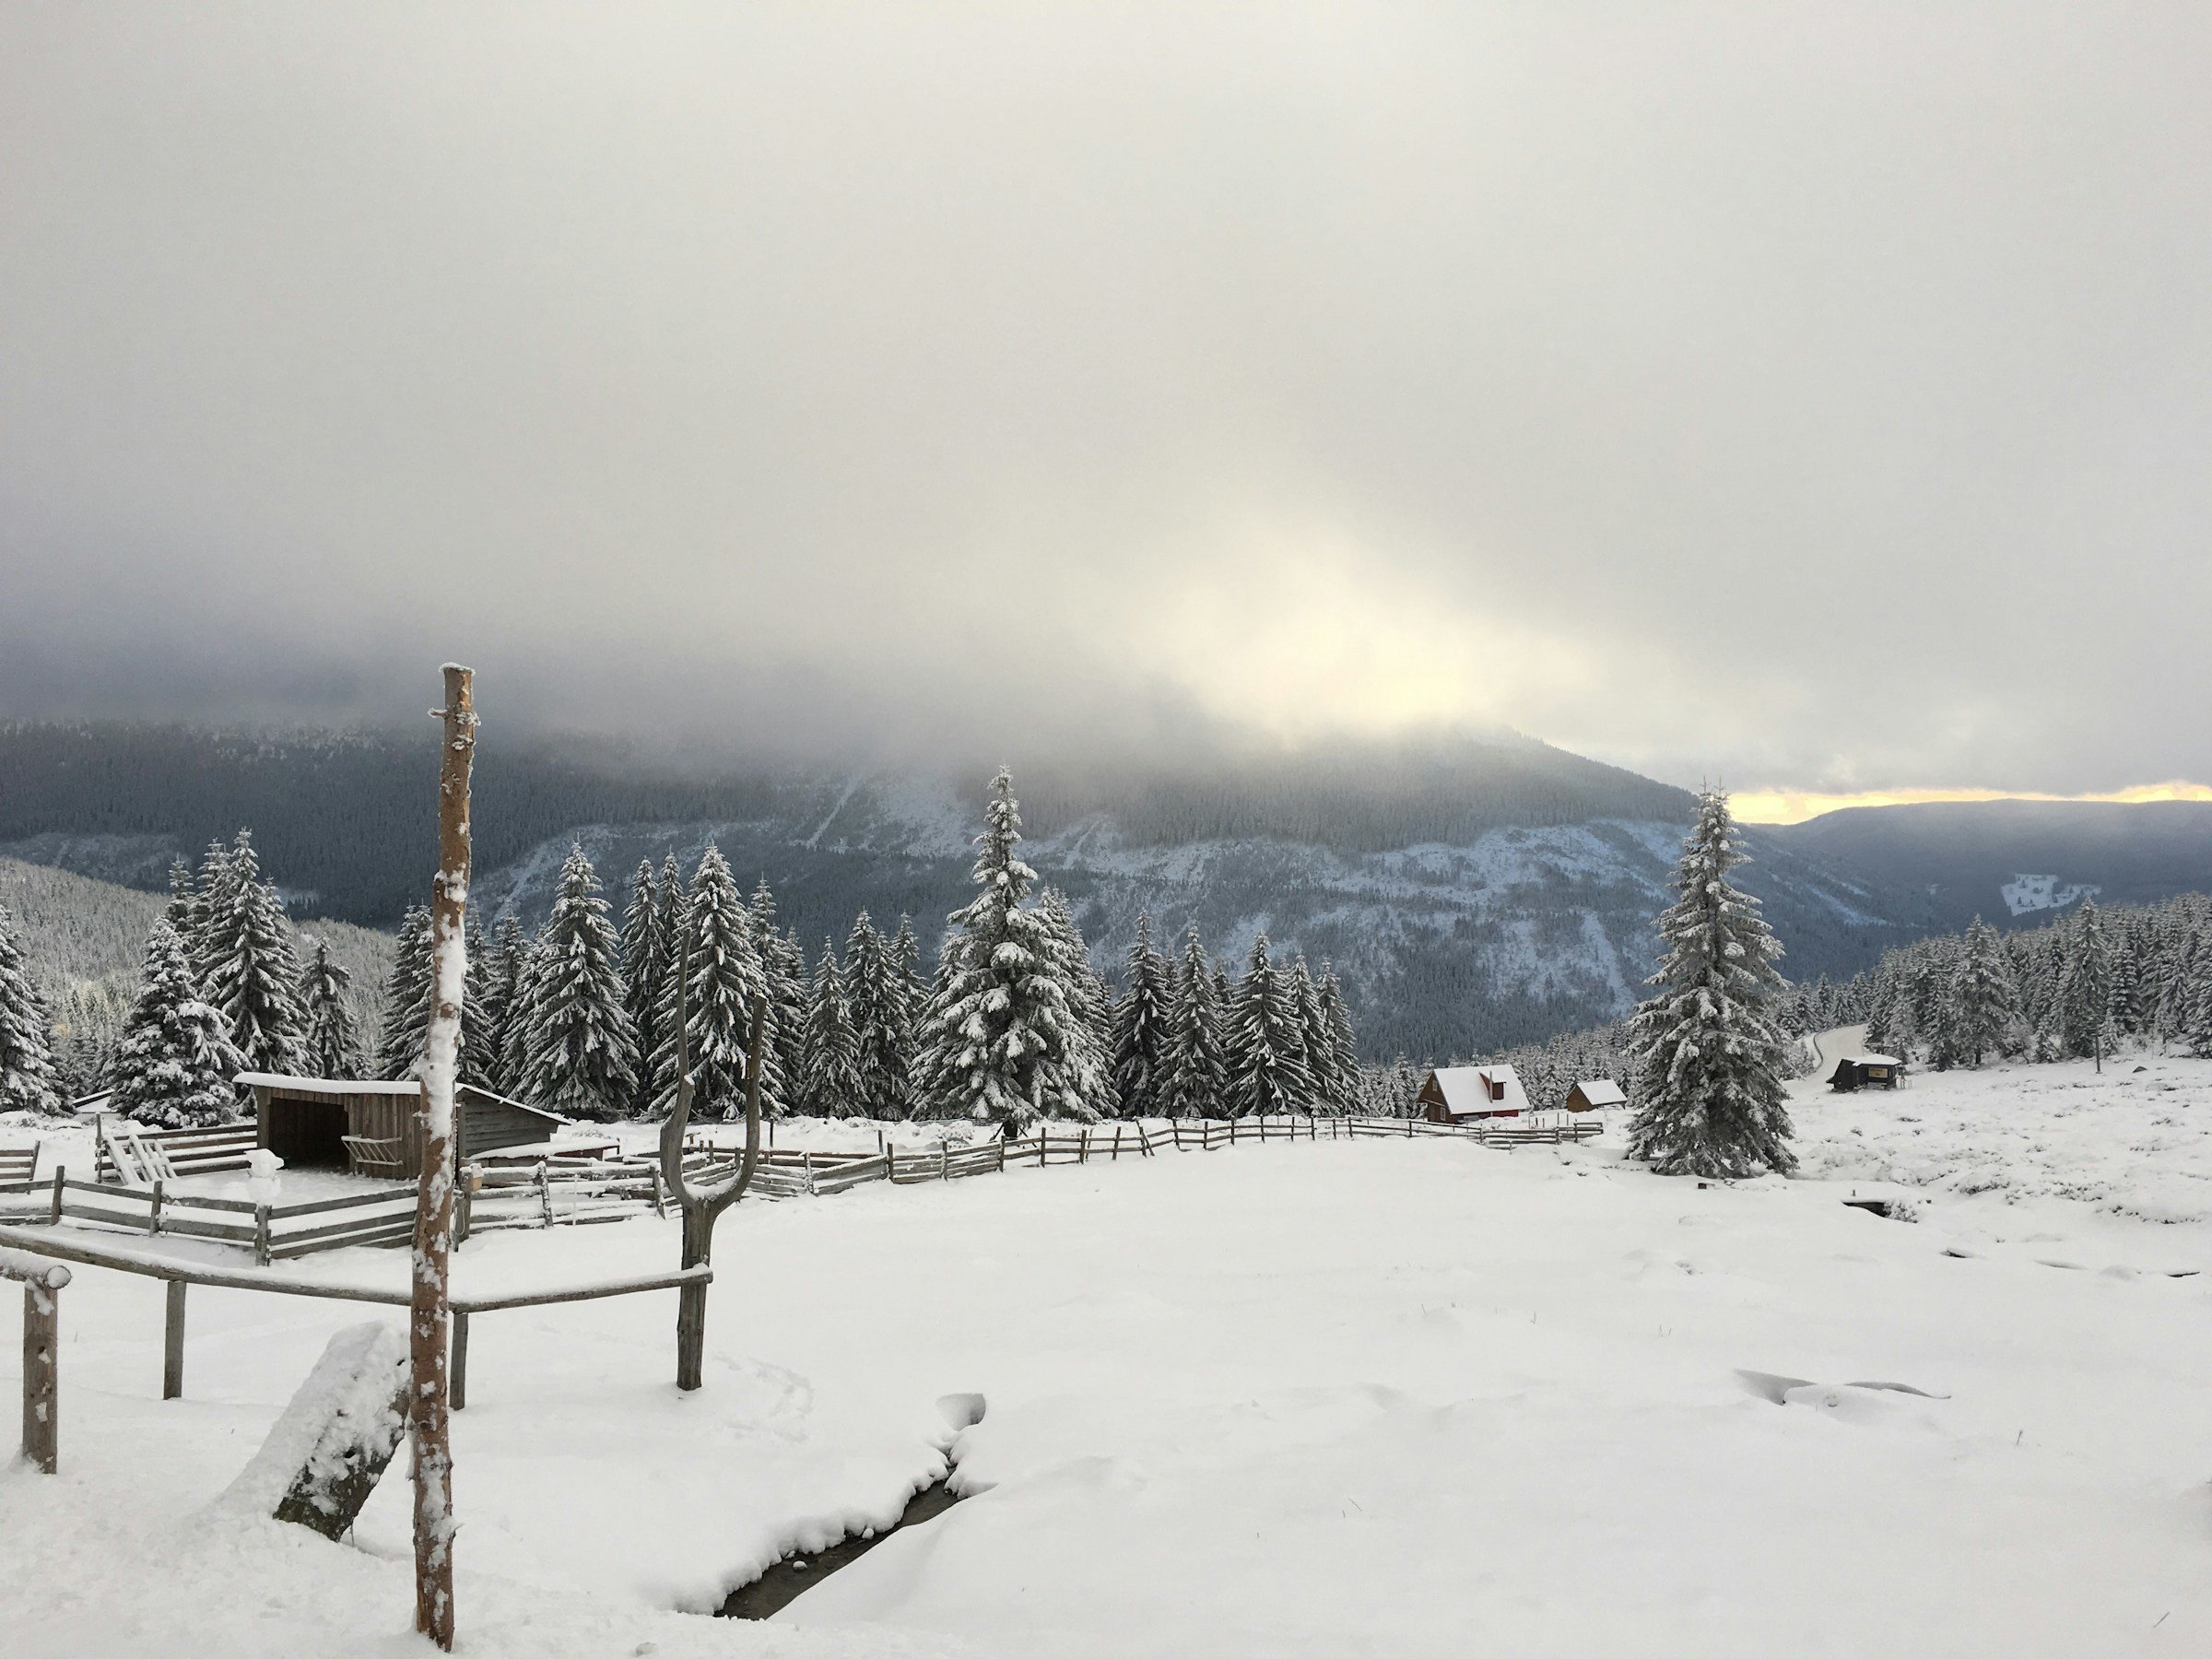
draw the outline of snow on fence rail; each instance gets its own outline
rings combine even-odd
[[[396,1243],[411,1236],[413,1186],[291,1204],[266,1204],[171,1189],[160,1177],[145,1188],[71,1179],[64,1164],[32,1194],[34,1213],[16,1219],[34,1219],[38,1209],[53,1226],[68,1219],[147,1236],[177,1235],[240,1245],[252,1251],[257,1265],[356,1244]]]

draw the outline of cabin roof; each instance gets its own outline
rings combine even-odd
[[[269,1088],[288,1093],[335,1098],[349,1095],[418,1095],[422,1085],[416,1080],[332,1079],[249,1071],[236,1074],[233,1082],[241,1086]]]
[[[1898,1066],[1906,1064],[1899,1057],[1877,1053],[1860,1053],[1843,1056],[1838,1064],[1856,1066],[1877,1065]]]
[[[1618,1105],[1626,1103],[1625,1094],[1620,1086],[1613,1080],[1601,1078],[1580,1080],[1574,1087],[1592,1106]]]
[[[1489,1064],[1436,1068],[1430,1075],[1441,1094],[1446,1110],[1453,1115],[1527,1111],[1529,1104],[1515,1068],[1508,1064]],[[1503,1084],[1502,1098],[1495,1098],[1487,1085],[1492,1081]]]

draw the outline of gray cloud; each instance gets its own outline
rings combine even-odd
[[[2200,6],[1090,8],[1084,7],[12,7],[0,20],[0,695],[12,712],[404,718],[450,654],[474,658],[492,699],[540,720],[784,743],[965,743],[1050,733],[1143,746],[1205,721],[1279,735],[1505,723],[1672,780],[1841,788],[1930,783],[2084,790],[2212,771],[2201,661],[2212,513],[2212,106],[2201,95],[2212,20]]]

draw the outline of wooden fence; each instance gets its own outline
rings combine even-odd
[[[99,1182],[142,1181],[159,1174],[182,1176],[220,1172],[249,1168],[246,1154],[257,1148],[259,1126],[253,1122],[163,1131],[145,1130],[123,1124],[112,1129],[105,1114],[95,1121],[95,1177]],[[138,1153],[140,1147],[159,1159],[159,1170],[144,1170]]]
[[[59,1398],[58,1379],[58,1302],[60,1290],[72,1281],[69,1267],[27,1253],[0,1247],[0,1279],[19,1281],[24,1285],[21,1453],[44,1474],[57,1473]]]
[[[374,1192],[289,1204],[268,1204],[173,1189],[167,1181],[157,1180],[147,1188],[74,1180],[62,1165],[37,1189],[42,1218],[53,1225],[68,1219],[148,1237],[165,1234],[213,1240],[251,1249],[257,1265],[353,1244],[402,1243],[411,1236],[416,1198],[412,1184]]]

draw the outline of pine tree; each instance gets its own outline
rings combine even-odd
[[[812,984],[806,1027],[799,1109],[811,1115],[826,1117],[850,1115],[862,1100],[859,1068],[860,1051],[847,999],[846,971],[841,970],[833,939],[825,938]]]
[[[853,1098],[860,1112],[872,1118],[896,1121],[910,1113],[911,1007],[904,970],[895,957],[893,944],[877,933],[865,909],[858,913],[845,947],[845,972],[850,1020],[856,1046]]]
[[[231,888],[233,883],[229,848],[218,840],[210,841],[202,857],[190,904],[191,929],[179,933],[195,984],[204,985],[223,944],[219,936],[221,919],[233,910]]]
[[[1296,1032],[1299,1064],[1306,1077],[1308,1094],[1299,1110],[1309,1114],[1325,1112],[1325,1100],[1332,1096],[1335,1086],[1330,1068],[1334,1056],[1322,1018],[1317,987],[1302,952],[1295,958],[1287,986]]]
[[[637,1060],[620,969],[620,944],[594,868],[580,844],[573,844],[562,869],[550,913],[537,938],[526,1004],[520,1013],[526,1026],[522,1082],[524,1098],[557,1112],[594,1119],[612,1119],[626,1111],[635,1095]]]
[[[1980,1066],[1984,1054],[1998,1051],[2018,1017],[2018,1001],[1996,934],[1977,915],[1967,934],[1953,980],[1951,1000],[1954,1011],[1949,1024],[1950,1048],[1957,1059],[1971,1066]]]
[[[1008,771],[997,772],[971,877],[980,892],[969,906],[954,913],[940,960],[940,984],[923,1024],[924,1067],[933,1091],[925,1105],[931,1116],[965,1115],[1017,1135],[1048,1112],[1095,1122],[1094,1098],[1100,1088],[1088,1035],[1073,1006],[1063,955],[1067,945],[1041,909],[1024,905],[1036,874],[1016,855],[1020,820]]]
[[[169,898],[164,915],[182,940],[188,942],[194,937],[197,924],[197,903],[192,867],[186,860],[178,857],[172,861],[169,873]]]
[[[1194,924],[1187,930],[1182,961],[1176,969],[1164,1096],[1159,1111],[1171,1118],[1206,1118],[1227,1113],[1228,1075],[1222,1027],[1223,1010],[1217,997],[1211,971],[1197,927]]]
[[[382,999],[375,1067],[380,1079],[403,1080],[416,1077],[425,1051],[432,992],[430,945],[430,912],[427,907],[412,906],[406,912],[399,929],[394,962],[386,980]]]
[[[1747,859],[1737,843],[1724,792],[1708,789],[1699,796],[1699,822],[1686,841],[1674,884],[1678,898],[1657,920],[1668,953],[1651,982],[1657,989],[1630,1021],[1641,1099],[1630,1130],[1630,1152],[1665,1173],[1726,1178],[1794,1170],[1781,1072],[1786,1043],[1770,1011],[1783,982],[1774,963],[1782,950],[1759,912],[1758,900],[1732,887],[1727,877]]]
[[[111,1074],[117,1112],[139,1123],[164,1127],[188,1127],[227,1121],[236,1113],[237,1097],[231,1079],[244,1068],[219,1011],[200,997],[182,940],[165,919],[157,921],[149,937],[140,986],[116,1050]]]
[[[2100,1072],[2102,1059],[2111,1047],[2114,982],[2112,955],[2101,915],[2092,899],[2086,899],[2070,932],[2061,996],[2063,1037],[2068,1053],[2077,1056],[2094,1056]]]
[[[1328,1084],[1321,1088],[1321,1096],[1328,1110],[1339,1115],[1348,1114],[1358,1110],[1360,1071],[1354,1031],[1340,984],[1330,962],[1324,960],[1317,989],[1322,1043],[1326,1052]]]
[[[347,1080],[359,1077],[361,1060],[359,1041],[343,997],[352,975],[330,958],[327,942],[318,940],[300,980],[299,998],[304,1012],[305,1032],[300,1064],[309,1077]]]
[[[1138,1119],[1166,1115],[1173,997],[1172,973],[1168,962],[1153,947],[1149,915],[1140,910],[1136,936],[1127,959],[1124,992],[1113,1011],[1111,1072],[1112,1089],[1122,1117]]]
[[[250,832],[241,829],[225,861],[224,875],[211,894],[203,936],[201,983],[206,1000],[224,1014],[232,1042],[249,1070],[284,1074],[297,1071],[303,1063],[306,1019],[298,994],[300,970],[280,898],[272,886],[263,883]]]
[[[676,1088],[676,1011],[680,996],[698,1116],[715,1119],[744,1111],[746,1061],[754,998],[767,996],[765,971],[753,944],[751,920],[728,865],[712,841],[702,854],[680,912],[675,967],[665,983],[661,1011],[662,1051],[655,1060],[655,1111],[672,1110]],[[764,1033],[761,1054],[763,1100],[767,1100],[777,1058]],[[774,1098],[782,1098],[782,1078],[773,1076]]]
[[[13,915],[6,907],[0,907],[0,1112],[54,1112],[61,1107],[51,1021],[44,1003],[26,969]]]
[[[627,1009],[638,1054],[650,1058],[660,1047],[658,1011],[667,955],[665,928],[671,920],[650,859],[641,859],[633,877],[622,933],[622,964],[627,991]],[[638,1089],[629,1106],[633,1112],[642,1112],[649,1104],[652,1091],[651,1065],[641,1065]]]
[[[510,913],[501,916],[484,952],[479,1000],[472,1010],[465,1006],[465,1040],[473,1056],[469,1062],[480,1077],[480,1087],[509,1097],[520,1092],[519,1079],[507,1062],[515,1024],[511,1017],[515,1006],[520,977],[527,947],[519,919]]]
[[[1303,1065],[1296,1010],[1287,979],[1272,963],[1268,935],[1263,931],[1255,937],[1244,976],[1237,987],[1231,1012],[1231,1116],[1277,1115],[1300,1112],[1312,1089]]]

